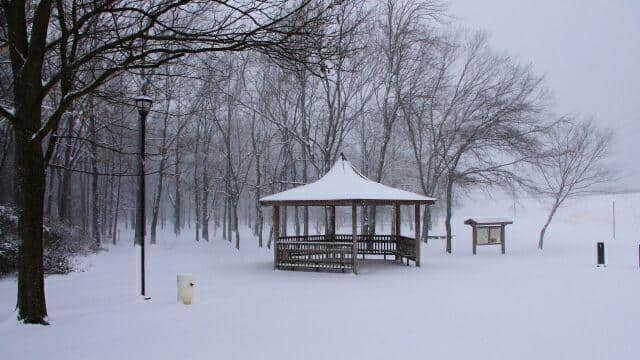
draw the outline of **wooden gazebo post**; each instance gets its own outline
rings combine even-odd
[[[399,237],[401,233],[400,228],[401,220],[400,222],[401,217],[400,210],[400,205],[397,201],[394,204],[395,225],[394,234],[396,238],[396,242]],[[398,251],[397,247],[398,245],[396,243],[396,253],[395,260],[398,261],[398,260],[402,261],[402,259],[398,254],[397,256]]]
[[[352,240],[353,244],[352,253],[352,267],[353,273],[357,275],[357,206],[355,200],[352,204]]]
[[[505,226],[503,223],[501,226],[501,253],[504,254],[505,254],[505,241],[506,243],[505,234]]]
[[[280,234],[280,225],[279,206],[275,205],[273,207],[273,225],[272,223],[273,231],[273,244],[274,266],[274,270],[277,270],[278,266],[278,252],[277,248]]]
[[[336,233],[336,207],[333,205],[329,207],[329,227],[328,231],[331,239],[332,241],[335,237]]]
[[[421,204],[417,203],[415,204],[414,217],[415,221],[414,225],[415,231],[415,249],[416,257],[415,264],[418,268],[420,265],[421,252],[420,237],[420,205]]]

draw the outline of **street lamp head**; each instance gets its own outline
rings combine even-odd
[[[150,97],[142,95],[135,98],[135,104],[141,114],[148,114],[151,108],[153,100]]]

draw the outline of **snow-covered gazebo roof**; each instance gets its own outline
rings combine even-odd
[[[349,161],[341,157],[325,175],[315,182],[261,198],[260,203],[265,206],[274,205],[325,206],[350,205],[354,203],[383,205],[400,204],[433,204],[436,199],[407,191],[390,187],[373,181],[365,177],[354,168]]]

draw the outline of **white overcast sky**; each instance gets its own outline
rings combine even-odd
[[[531,62],[537,71],[546,76],[548,86],[554,93],[557,113],[573,113],[594,117],[601,123],[612,127],[616,132],[615,163],[626,171],[622,186],[640,190],[640,0],[450,0],[450,9],[459,22],[469,27],[487,30],[491,35],[491,41],[496,50],[504,51],[525,62]]]

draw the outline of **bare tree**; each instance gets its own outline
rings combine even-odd
[[[551,198],[552,202],[548,216],[540,232],[538,246],[539,250],[543,248],[545,233],[558,209],[568,200],[597,190],[597,186],[612,180],[613,173],[607,163],[607,158],[613,134],[608,130],[598,129],[592,120],[579,122],[575,120],[570,120],[557,127],[546,136],[545,140],[549,147],[549,153],[535,164],[535,170],[541,177],[541,183],[533,189],[535,193]]]
[[[429,36],[425,36],[424,29],[428,27],[430,22],[434,20],[439,20],[443,13],[444,7],[440,1],[432,0],[425,1],[387,0],[383,3],[379,21],[380,30],[375,41],[375,46],[371,48],[372,54],[376,60],[376,69],[379,76],[379,85],[375,93],[375,102],[377,106],[379,130],[379,135],[376,139],[377,145],[376,164],[373,175],[373,179],[378,182],[382,181],[385,174],[387,152],[398,120],[402,118],[401,105],[407,101],[413,92],[407,91],[408,83],[422,72],[420,61],[414,61],[414,56],[424,42],[429,41]],[[374,234],[376,226],[376,207],[371,205],[369,219],[368,232]]]
[[[464,32],[445,39],[442,45],[445,50],[436,62],[436,74],[432,95],[436,99],[430,102],[427,112],[434,119],[429,126],[435,141],[432,150],[441,158],[436,161],[436,171],[440,173],[445,199],[445,224],[447,235],[447,252],[451,253],[451,220],[455,186],[467,186],[482,185],[486,186],[505,185],[517,179],[515,168],[536,156],[540,143],[537,135],[549,127],[540,116],[545,108],[546,90],[541,86],[542,78],[532,73],[530,66],[517,65],[507,56],[498,55],[490,48],[485,34]]]

